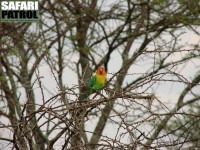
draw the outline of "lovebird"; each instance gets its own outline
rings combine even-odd
[[[82,99],[86,99],[87,98],[93,93],[96,91],[100,91],[104,86],[106,81],[106,72],[104,67],[102,66],[98,67],[98,68],[95,75],[91,77],[91,78],[87,86],[87,88],[86,92],[83,96]]]

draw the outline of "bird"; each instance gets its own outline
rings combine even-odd
[[[98,92],[99,91],[104,87],[106,80],[106,71],[104,67],[103,66],[99,66],[97,70],[96,69],[96,74],[92,76],[90,80],[87,85],[86,91],[82,97],[82,99],[87,99],[90,95],[96,91]]]

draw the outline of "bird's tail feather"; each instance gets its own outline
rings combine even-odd
[[[84,93],[81,94],[79,98],[79,100],[86,100],[93,92],[93,90],[91,89],[89,90],[88,90]]]

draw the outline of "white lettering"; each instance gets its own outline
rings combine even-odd
[[[35,2],[35,10],[38,10],[38,2]]]
[[[1,4],[1,9],[4,10],[8,10],[8,2],[6,1],[2,1]]]
[[[15,3],[13,2],[9,2],[9,10],[16,10],[15,7]]]
[[[27,9],[27,5],[26,2],[21,2],[21,5],[20,10],[28,10],[30,9]]]
[[[34,10],[34,2],[28,2],[28,10]]]
[[[22,2],[16,1],[15,4],[16,4],[16,8],[14,9],[18,10],[20,6],[20,3]]]
[[[36,2],[28,1],[29,2],[25,1],[2,1],[1,4],[1,9],[4,10],[38,10],[38,2],[34,1]]]

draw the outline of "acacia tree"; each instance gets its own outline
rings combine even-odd
[[[41,20],[37,23],[4,23],[0,25],[1,42],[0,56],[1,106],[0,110],[2,129],[7,134],[2,134],[0,139],[4,147],[12,147],[16,149],[91,149],[97,148],[142,149],[176,146],[180,148],[189,144],[194,147],[200,146],[198,134],[191,134],[199,128],[199,110],[189,106],[199,106],[199,94],[196,89],[199,85],[200,77],[199,70],[192,70],[191,77],[186,76],[182,69],[192,62],[198,67],[199,55],[199,43],[186,49],[179,41],[182,37],[182,32],[185,30],[199,34],[197,28],[200,23],[198,1],[151,1],[147,0],[110,2],[106,1],[80,1],[76,0],[70,1],[41,1],[40,10]],[[78,97],[85,91],[87,82],[99,65],[105,65],[109,77],[102,93],[96,93],[83,100]],[[181,86],[180,94],[174,98],[174,105],[167,105],[160,97],[159,88],[171,85]],[[70,78],[69,69],[76,74],[78,79],[76,85],[68,87],[64,81],[65,78]],[[113,55],[118,55],[119,63],[112,67]],[[50,69],[48,73],[42,74],[43,66]],[[51,79],[46,83],[47,74],[51,74]],[[118,71],[110,72],[116,66]],[[53,84],[53,90],[49,89],[50,84]],[[108,136],[110,131],[115,136]]]

